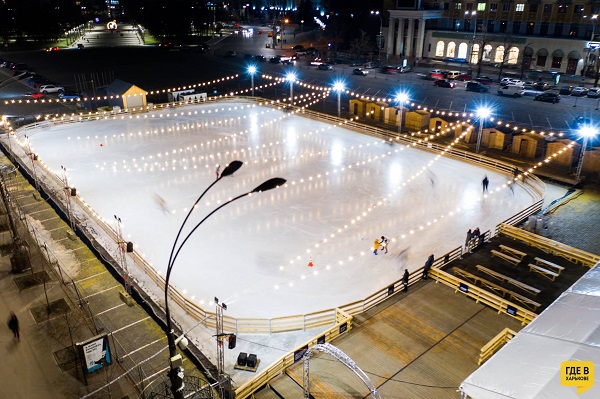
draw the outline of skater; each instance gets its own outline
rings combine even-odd
[[[432,254],[431,254],[426,261],[424,266],[422,279],[427,279],[428,277],[429,270],[430,270],[433,264],[434,259],[434,255]]]
[[[519,167],[515,167],[515,169],[513,171],[513,180],[516,181],[520,172],[518,168]]]
[[[484,193],[489,190],[488,189],[489,181],[487,175],[485,175],[484,180],[483,178],[482,182],[483,191]]]
[[[8,325],[9,329],[13,332],[14,338],[16,338],[20,343],[20,338],[19,323],[18,319],[14,312],[10,311],[10,317],[8,323]]]
[[[379,244],[381,245],[382,251],[385,250],[386,255],[388,252],[388,246],[389,240],[385,236],[381,236],[381,240]]]
[[[480,235],[480,233],[481,235],[480,230],[478,226],[473,232],[472,237],[474,239],[478,238]]]
[[[219,179],[220,171],[220,164],[217,164],[215,172],[216,172],[216,177],[217,181]]]
[[[403,292],[407,292],[408,289],[409,273],[407,269],[405,269],[402,279],[402,282],[404,286]]]
[[[473,238],[473,234],[470,228],[467,233],[465,244],[465,251],[468,251],[469,249],[469,244],[472,238]]]
[[[374,250],[374,252],[373,250],[374,255],[378,255],[377,251],[378,251],[380,245],[378,239],[375,239],[374,242],[374,247],[373,245]]]

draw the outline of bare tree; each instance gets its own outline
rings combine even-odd
[[[369,36],[364,30],[360,30],[358,37],[351,42],[351,52],[358,57],[366,53],[371,50],[372,46],[371,38]]]

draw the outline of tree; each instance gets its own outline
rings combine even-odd
[[[362,55],[372,50],[373,43],[371,38],[369,36],[365,31],[361,29],[357,38],[352,41],[350,47],[351,53],[355,54],[358,58]]]

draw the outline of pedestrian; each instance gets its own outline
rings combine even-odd
[[[216,179],[219,179],[220,171],[220,164],[217,164],[215,172],[216,172]]]
[[[379,244],[381,245],[382,251],[385,250],[386,255],[388,252],[388,246],[389,240],[385,236],[381,236],[381,240]]]
[[[374,255],[378,255],[377,251],[378,251],[380,245],[378,239],[375,239],[374,242],[374,247],[373,245],[374,250],[374,252],[373,250]]]
[[[473,232],[472,237],[474,239],[478,238],[480,235],[480,233],[481,235],[480,230],[478,226]]]
[[[465,244],[465,251],[469,250],[469,244],[472,238],[473,238],[473,234],[470,228],[467,233]]]
[[[17,317],[14,312],[10,311],[10,317],[8,322],[8,326],[11,331],[13,332],[14,338],[15,338],[20,342],[19,322]]]
[[[407,269],[405,269],[402,279],[402,282],[404,286],[403,292],[407,292],[408,289],[409,273]]]
[[[483,191],[484,193],[489,190],[488,189],[489,181],[487,175],[485,175],[484,180],[483,178],[482,182]]]
[[[428,277],[429,270],[430,270],[433,264],[434,259],[434,255],[432,253],[428,258],[424,266],[422,279],[427,279]]]
[[[518,168],[519,167],[515,167],[515,169],[513,171],[513,176],[514,178],[512,179],[516,181],[520,172]]]

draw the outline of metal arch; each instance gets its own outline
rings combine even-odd
[[[309,362],[314,353],[321,352],[328,354],[343,364],[357,375],[363,382],[369,390],[372,398],[377,399],[381,399],[376,387],[369,378],[352,359],[339,349],[328,343],[316,345],[305,352],[302,358],[304,362],[304,377],[303,382],[304,398],[309,399],[310,397],[309,389],[310,385],[309,378]]]

